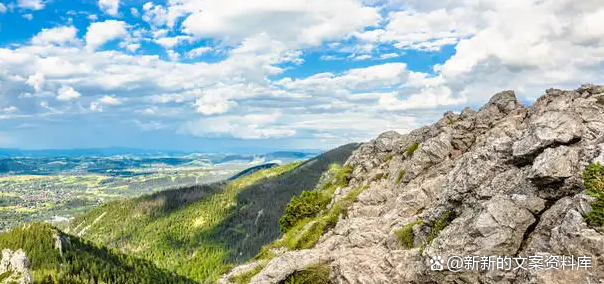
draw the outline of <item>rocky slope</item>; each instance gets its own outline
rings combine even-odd
[[[393,132],[384,133],[376,139],[362,145],[346,162],[353,169],[349,186],[336,190],[334,203],[356,188],[367,186],[346,214],[342,214],[334,228],[325,233],[313,248],[280,253],[250,280],[257,284],[282,283],[289,275],[313,265],[324,264],[329,265],[332,283],[604,283],[604,235],[600,228],[593,228],[584,223],[584,217],[591,209],[593,198],[586,194],[582,174],[590,164],[598,161],[604,164],[604,86],[589,86],[570,91],[551,89],[531,106],[523,108],[512,91],[498,93],[478,111],[466,108],[459,115],[449,111],[437,123],[403,135]],[[547,259],[550,255],[567,256],[591,256],[591,268],[578,270],[564,269],[505,269],[449,271],[447,261],[452,256],[499,256],[511,258],[541,256]],[[433,271],[433,256],[445,259],[443,271]],[[252,263],[235,269],[229,276],[258,267]],[[228,283],[231,278],[223,276],[222,283]]]
[[[7,283],[28,284],[33,283],[33,279],[32,275],[30,271],[30,263],[24,252],[21,250],[14,252],[9,249],[3,249],[2,252],[2,256],[0,260],[0,283]]]

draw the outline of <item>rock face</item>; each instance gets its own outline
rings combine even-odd
[[[581,174],[591,162],[604,160],[604,104],[597,102],[604,94],[604,87],[588,85],[577,90],[567,91],[551,89],[532,106],[523,108],[512,91],[498,93],[478,111],[466,108],[459,114],[449,112],[438,122],[403,135],[393,132],[384,133],[374,140],[362,145],[346,163],[352,168],[352,178],[348,187],[337,190],[335,198],[340,198],[355,187],[368,186],[334,228],[323,235],[317,245],[310,249],[287,252],[271,260],[250,282],[257,284],[280,283],[289,275],[310,265],[322,263],[330,266],[332,282],[345,284],[398,283],[604,283],[604,235],[601,230],[588,227],[582,218],[590,211],[591,197],[586,196]],[[450,271],[447,261],[451,256],[494,256],[509,257],[514,268],[521,257],[527,258],[524,267],[529,267],[529,257],[548,259],[553,256],[573,256],[576,263],[580,255],[591,258],[591,268],[571,269],[484,269]],[[398,243],[395,231],[412,223],[414,248],[408,249]],[[434,271],[433,257],[445,259],[443,271]],[[407,148],[415,143],[420,144],[413,153]],[[389,178],[374,179],[375,175]],[[396,181],[403,169],[404,175]]]
[[[33,284],[33,277],[30,271],[30,262],[23,251],[19,250],[15,252],[9,249],[3,249],[2,252],[2,257],[0,261],[0,283],[8,283],[29,284]]]

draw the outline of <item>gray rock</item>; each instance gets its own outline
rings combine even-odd
[[[9,283],[26,284],[30,284],[34,283],[32,274],[30,270],[30,265],[31,265],[29,260],[21,249],[14,252],[9,249],[2,249],[2,258],[0,261],[0,275],[7,273],[10,273],[0,283]]]
[[[518,109],[522,107],[517,98],[514,91],[508,90],[509,91],[504,91],[496,94],[491,98],[488,104],[490,105],[494,105],[498,108],[500,112],[507,114],[511,113],[514,110]]]
[[[560,146],[561,147],[547,149],[535,159],[534,163],[529,173],[528,177],[534,184],[549,184],[562,181],[578,173],[579,159],[579,154],[577,149],[572,147]]]
[[[537,116],[529,123],[527,131],[522,139],[514,143],[513,148],[513,155],[518,158],[524,158],[533,156],[546,147],[556,144],[567,144],[581,137],[583,133],[583,126],[578,118],[563,112],[547,112]]]

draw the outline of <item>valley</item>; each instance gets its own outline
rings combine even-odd
[[[226,179],[250,167],[266,162],[291,162],[300,158],[312,157],[313,154],[289,152],[262,154],[127,154],[105,156],[95,153],[99,156],[65,156],[49,157],[29,152],[30,157],[12,157],[5,151],[4,157],[0,154],[0,216],[0,232],[13,228],[23,223],[35,221],[43,221],[58,225],[64,224],[74,216],[88,211],[95,207],[110,201],[125,198],[130,198],[164,190],[206,184]],[[56,153],[55,155],[67,155],[64,153]]]

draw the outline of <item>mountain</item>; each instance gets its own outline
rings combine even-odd
[[[268,169],[279,165],[276,163],[267,163],[269,164],[264,164],[246,169],[236,174],[230,178],[228,179],[231,180],[235,180],[241,177],[249,175],[261,170]]]
[[[71,149],[51,149],[29,150],[5,148],[0,148],[0,157],[32,157],[36,158],[63,157],[80,157],[84,156],[91,157],[105,157],[121,155],[179,155],[187,153],[182,151],[162,150],[141,149],[121,147],[110,147],[108,148],[93,148]]]
[[[2,260],[0,264],[0,283],[32,283],[32,275],[35,283],[44,284],[118,283],[142,284],[173,283],[192,284],[197,282],[158,268],[150,262],[120,253],[114,250],[103,247],[77,237],[66,234],[48,224],[38,223],[33,223],[22,226],[0,236],[0,245],[2,249]]]
[[[550,89],[531,106],[522,107],[512,90],[498,93],[478,111],[466,108],[459,114],[448,112],[436,124],[420,128],[403,135],[390,131],[360,146],[346,162],[351,172],[350,179],[335,190],[329,187],[295,197],[288,206],[282,228],[286,232],[282,238],[265,247],[252,261],[234,268],[220,279],[219,283],[252,283],[257,284],[304,283],[602,283],[604,279],[604,110],[604,86],[586,85],[574,91]]]
[[[234,180],[206,185],[169,190],[138,198],[121,200],[103,205],[72,221],[66,232],[101,245],[118,249],[122,253],[134,256],[150,262],[160,268],[202,283],[212,283],[229,268],[258,254],[262,247],[280,237],[279,221],[291,197],[299,194],[304,190],[315,188],[321,181],[322,174],[335,164],[343,164],[358,145],[350,144],[327,152],[308,160],[264,169],[243,175]]]

